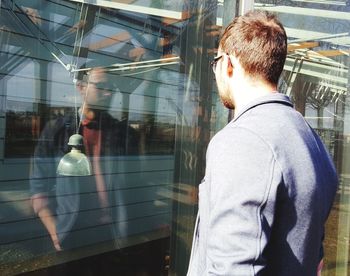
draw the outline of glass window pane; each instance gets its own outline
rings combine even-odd
[[[206,147],[210,138],[228,122],[229,114],[222,106],[216,92],[215,78],[209,64],[216,54],[221,27],[235,14],[225,12],[225,8],[234,6],[234,0],[134,1],[93,1],[88,5],[85,1],[1,0],[0,5],[0,255],[0,274],[11,275],[35,270],[39,274],[68,273],[105,275],[112,272],[119,275],[165,275],[170,271],[182,275],[186,272],[197,206],[197,187],[204,175]],[[82,140],[74,140],[74,134],[81,134]]]

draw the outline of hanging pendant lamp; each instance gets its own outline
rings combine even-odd
[[[78,134],[78,130],[82,122],[82,115],[78,125],[78,117],[76,95],[74,100],[75,107],[76,129],[75,134],[71,135],[67,144],[72,147],[71,151],[63,156],[60,161],[58,165],[56,173],[63,176],[87,176],[92,175],[92,168],[89,160],[85,154],[81,152],[81,148],[84,146],[83,141],[83,135]],[[84,100],[82,108],[82,114],[84,111],[86,102]],[[76,78],[74,77],[73,83],[76,83]],[[89,85],[89,77],[88,79],[87,88]]]
[[[64,176],[87,176],[92,175],[91,165],[86,155],[81,152],[81,148],[83,147],[83,137],[79,134],[73,134],[69,139],[68,145],[72,147],[71,151],[62,157],[57,168],[57,174]]]

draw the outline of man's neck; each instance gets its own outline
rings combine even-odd
[[[237,114],[246,106],[253,101],[263,96],[272,94],[277,93],[277,87],[274,85],[269,84],[264,82],[256,81],[257,82],[245,83],[241,84],[241,85],[233,90],[237,91],[237,92],[235,96],[235,114]]]
[[[103,110],[98,110],[91,108],[87,106],[83,107],[85,108],[80,108],[79,112],[84,120],[92,121],[99,117],[99,116],[102,111]]]

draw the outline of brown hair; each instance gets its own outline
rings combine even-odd
[[[220,45],[221,51],[225,52],[230,55],[234,55],[239,61],[245,72],[253,78],[257,78],[272,84],[276,85],[282,72],[286,57],[287,51],[287,38],[286,33],[282,25],[275,15],[264,11],[250,11],[244,15],[236,18],[227,27],[224,32],[220,41]]]

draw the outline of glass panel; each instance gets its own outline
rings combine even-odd
[[[95,0],[94,3],[99,6],[112,7],[116,9],[120,8],[126,10],[134,11],[138,9],[142,13],[149,13],[152,9],[155,12],[160,12],[154,9],[161,9],[163,13],[167,12],[174,15],[177,14],[173,12],[188,12],[188,7],[192,1],[186,0],[179,0],[175,1],[167,0],[112,0]],[[73,1],[82,3],[84,0],[71,0]]]
[[[256,1],[255,9],[266,10],[277,13],[285,27],[288,37],[288,54],[284,72],[280,82],[280,91],[290,96],[294,102],[296,109],[303,114],[311,126],[318,132],[328,148],[335,162],[341,183],[337,194],[335,203],[326,226],[325,249],[325,264],[322,275],[349,275],[349,252],[350,224],[349,185],[349,160],[350,156],[349,147],[350,123],[349,110],[349,83],[350,79],[349,68],[350,38],[349,34],[350,24],[350,14],[349,1]]]
[[[213,73],[209,65],[217,50],[218,36],[222,27],[234,14],[225,15],[225,8],[234,6],[234,0],[148,1],[94,1],[87,5],[84,1],[2,0],[0,4],[0,247],[0,275],[9,275],[36,270],[38,275],[56,273],[60,275],[68,273],[84,274],[145,275],[166,275],[170,269],[173,274],[182,275],[186,272],[197,205],[196,188],[204,174],[206,147],[211,136],[226,124],[229,114],[222,106],[217,96]],[[82,155],[88,158],[91,168],[91,175],[78,176],[79,159]],[[83,140],[75,145],[71,137],[75,134],[83,135]],[[57,171],[61,159],[68,160],[63,170]]]

